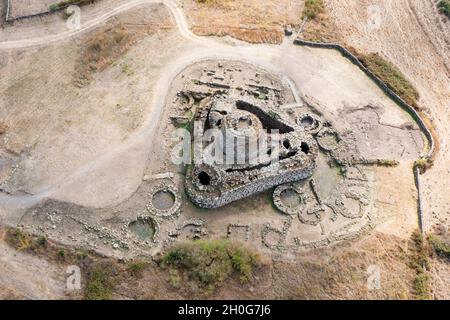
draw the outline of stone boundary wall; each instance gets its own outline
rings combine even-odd
[[[38,17],[42,17],[50,15],[54,13],[60,12],[66,9],[66,7],[63,7],[56,10],[50,11],[49,9],[46,11],[34,14],[21,16],[11,18],[10,15],[11,0],[7,0],[7,12],[5,18],[5,22],[10,22],[22,20]],[[77,5],[80,6],[97,2],[95,1],[97,0],[93,0],[85,4]]]
[[[414,175],[415,183],[417,191],[417,197],[418,213],[418,217],[419,229],[422,235],[424,233],[423,216],[423,210],[421,198],[420,181],[420,170],[417,166],[414,170]]]
[[[363,65],[352,53],[342,46],[338,44],[332,43],[325,43],[313,42],[300,39],[295,39],[293,44],[311,47],[318,48],[334,49],[338,51],[345,57],[360,68],[368,76],[392,99],[400,106],[411,115],[418,124],[420,128],[426,137],[428,141],[429,145],[429,149],[424,158],[430,159],[434,152],[435,146],[434,139],[430,131],[425,124],[417,111],[389,88],[385,83]]]
[[[8,21],[9,19],[10,8],[11,4],[11,0],[6,0],[6,6],[5,21]]]
[[[49,15],[56,12],[58,11],[47,11],[39,13],[29,15],[14,17],[11,18],[10,15],[10,1],[12,0],[8,0],[8,4],[7,13],[5,19],[6,22],[10,22],[28,19],[37,17],[41,17]]]
[[[29,19],[33,18],[46,16],[51,14],[57,11],[49,12],[51,11],[47,11],[45,12],[39,13],[30,15],[17,17],[11,18],[8,16],[6,20],[8,22],[10,22],[22,20]]]

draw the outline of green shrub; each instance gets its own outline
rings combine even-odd
[[[17,251],[28,250],[33,250],[34,248],[33,242],[29,235],[25,234],[21,229],[13,228],[9,228],[8,230],[7,228],[6,242],[16,249]]]
[[[438,236],[432,235],[430,235],[428,239],[435,252],[440,256],[444,258],[450,259],[450,242],[445,240]]]
[[[429,263],[428,258],[429,254],[427,249],[428,249],[425,245],[423,240],[423,236],[418,232],[414,232],[411,237],[411,239],[413,242],[412,254],[411,255],[410,264],[411,268],[412,268],[419,272],[428,267]]]
[[[246,252],[241,248],[236,248],[236,249],[231,258],[233,269],[239,272],[241,281],[244,282],[249,281],[252,275],[253,265],[253,260],[252,262],[253,257]]]
[[[46,246],[48,241],[46,236],[41,236],[39,237],[38,237],[37,241],[38,245],[46,247],[44,246]]]
[[[424,173],[430,166],[430,161],[424,158],[420,158],[420,159],[415,160],[413,167],[414,171],[417,167],[417,170],[418,168],[420,173]]]
[[[59,249],[61,250],[58,250],[58,257],[62,259],[65,258],[66,254],[66,253],[63,249]]]
[[[450,1],[448,0],[441,0],[438,4],[439,11],[443,14],[450,18]]]
[[[174,267],[181,271],[185,271],[191,279],[198,281],[202,285],[214,286],[222,282],[234,273],[239,274],[241,282],[245,282],[251,279],[255,267],[260,264],[260,259],[258,255],[240,244],[226,240],[196,240],[198,241],[185,242],[177,244],[166,253],[162,261],[164,265]]]
[[[112,297],[112,293],[115,287],[115,282],[113,276],[113,271],[111,266],[94,266],[89,272],[85,289],[85,299],[90,300],[110,300]]]
[[[134,277],[141,277],[144,270],[147,266],[147,263],[143,261],[138,261],[131,263],[128,267],[128,272]]]
[[[422,272],[418,274],[417,275],[414,280],[414,289],[419,299],[430,299],[430,284],[431,278],[427,273],[423,272]]]
[[[411,237],[412,242],[410,258],[410,266],[416,273],[414,280],[413,287],[415,295],[420,299],[431,299],[431,279],[427,271],[426,271],[429,267],[429,248],[424,240],[422,235],[418,232],[414,232]]]
[[[303,17],[307,17],[309,19],[315,19],[320,13],[324,12],[324,7],[323,0],[306,0],[303,12]]]
[[[54,11],[58,10],[59,8],[58,4],[54,3],[56,4],[53,4],[49,5],[49,11],[53,12]]]

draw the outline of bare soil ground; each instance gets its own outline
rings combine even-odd
[[[0,299],[55,299],[63,297],[65,293],[65,277],[63,268],[56,263],[25,252],[19,251],[5,243],[4,239],[6,230],[1,228],[0,233]]]
[[[114,19],[113,23],[107,24],[81,37],[74,43],[70,41],[56,44],[43,49],[30,49],[1,54],[7,65],[0,69],[1,75],[14,74],[9,80],[2,76],[0,86],[3,93],[0,100],[0,117],[8,129],[2,134],[2,145],[0,173],[2,189],[8,192],[15,190],[37,190],[65,172],[70,172],[72,166],[79,167],[83,162],[101,155],[105,149],[125,138],[142,124],[144,112],[148,111],[151,91],[144,89],[151,85],[155,75],[153,65],[159,63],[157,57],[152,58],[150,50],[146,52],[150,62],[144,68],[134,69],[133,64],[135,57],[126,55],[132,45],[145,38],[154,45],[154,54],[160,53],[157,49],[164,37],[169,39],[174,25],[168,12],[163,6],[145,6],[128,12]],[[23,180],[20,173],[14,180],[5,179],[8,172],[21,161],[21,154],[29,153],[36,154],[18,168],[19,172],[31,167],[36,174],[36,180],[30,177]],[[43,165],[57,162],[43,160],[57,157],[64,154],[75,161],[44,168]],[[88,85],[90,79],[115,62],[113,68],[101,75],[103,84],[107,83],[108,87],[94,84]],[[120,88],[132,87],[125,96],[118,97],[119,91],[113,87]]]

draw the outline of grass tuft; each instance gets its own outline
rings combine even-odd
[[[437,255],[443,258],[450,259],[450,241],[439,236],[435,235],[429,235],[428,240]]]
[[[115,281],[113,276],[114,270],[113,266],[109,265],[96,265],[98,266],[93,266],[88,275],[87,281],[85,289],[85,299],[90,300],[108,300],[112,299],[112,294],[115,287]]]
[[[25,233],[21,230],[16,228],[9,228],[7,229],[6,238],[6,242],[18,251],[30,250],[34,250],[34,245],[32,240],[30,236]]]
[[[63,259],[66,257],[66,253],[64,249],[60,249],[60,251],[59,249],[57,253],[58,257],[58,258]]]
[[[233,274],[238,274],[242,283],[249,281],[253,274],[254,268],[260,265],[261,261],[259,256],[248,248],[238,243],[223,239],[221,240],[199,240],[177,244],[166,253],[162,261],[164,265],[175,268],[180,271],[186,272],[189,277],[203,285],[213,287],[221,283]]]
[[[411,237],[412,243],[410,259],[410,267],[415,270],[416,274],[413,285],[414,290],[415,294],[418,299],[431,299],[431,278],[427,270],[429,267],[429,249],[426,242],[424,240],[422,235],[418,232],[414,232]]]
[[[414,171],[417,167],[422,175],[427,169],[431,167],[432,163],[432,160],[423,158],[421,158],[416,160],[415,161],[413,167]]]
[[[37,244],[43,247],[46,247],[48,242],[47,237],[45,236],[39,236],[37,240]]]
[[[450,1],[448,0],[441,0],[438,4],[439,11],[443,14],[450,18]]]
[[[143,272],[148,265],[149,264],[143,261],[135,261],[130,264],[127,269],[128,271],[133,277],[138,278],[142,277]]]

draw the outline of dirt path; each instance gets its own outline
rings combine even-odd
[[[241,44],[237,46],[227,45],[212,39],[196,36],[189,29],[182,11],[171,1],[163,1],[171,13],[178,27],[181,36],[194,43],[197,49],[173,62],[162,72],[163,76],[158,82],[153,92],[157,92],[151,103],[154,107],[151,113],[147,115],[144,125],[140,128],[123,144],[111,148],[109,152],[84,165],[68,176],[61,177],[60,181],[54,185],[44,187],[38,194],[12,197],[3,195],[2,207],[4,212],[13,212],[21,208],[35,204],[45,198],[53,196],[57,193],[64,193],[65,187],[71,187],[74,181],[84,178],[106,163],[110,163],[126,154],[135,153],[134,163],[141,173],[137,175],[133,184],[137,187],[142,176],[143,165],[148,154],[148,146],[145,148],[147,137],[151,136],[157,125],[154,119],[158,119],[165,103],[166,94],[173,79],[181,70],[190,64],[203,59],[219,57],[223,58],[247,60],[251,63],[255,63],[258,55],[269,60],[280,55],[280,47],[262,45],[252,46]],[[113,10],[84,24],[80,30],[63,32],[55,35],[12,41],[0,42],[0,49],[8,50],[48,44],[74,36],[91,28],[122,12],[143,4],[160,3],[159,1],[149,0],[136,0],[120,6]],[[271,63],[262,63],[267,69],[272,69]],[[281,70],[273,70],[278,74]],[[295,97],[300,95],[295,91]]]

